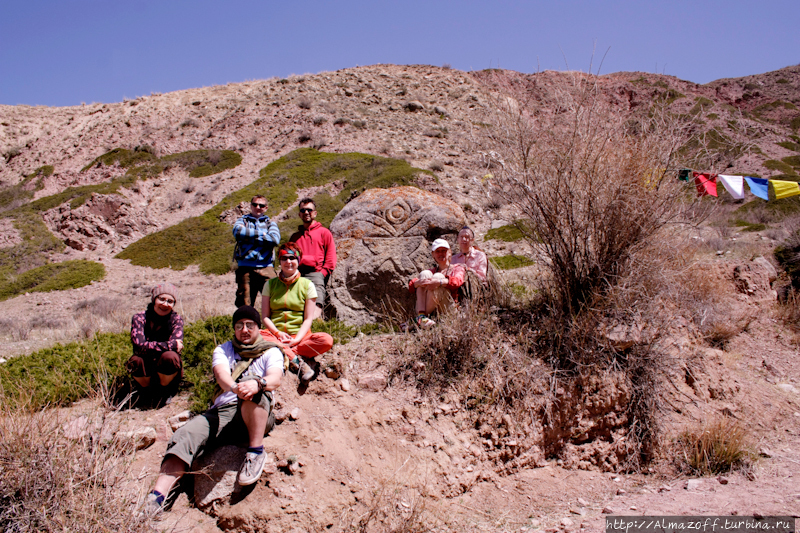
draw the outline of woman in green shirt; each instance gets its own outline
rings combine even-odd
[[[298,268],[302,253],[295,243],[289,242],[280,246],[277,253],[280,266],[279,275],[266,283],[262,295],[262,315],[264,319],[264,328],[260,332],[266,340],[281,343],[290,353],[291,362],[297,365],[301,386],[307,385],[317,374],[315,370],[318,366],[314,358],[330,350],[333,344],[333,338],[325,333],[311,333],[311,327],[316,305],[317,294],[314,284],[308,279],[300,276]]]

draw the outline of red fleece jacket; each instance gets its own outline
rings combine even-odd
[[[313,221],[308,230],[303,226],[299,226],[298,231],[291,236],[289,241],[297,243],[302,253],[302,259],[300,263],[300,268],[301,272],[310,268],[327,276],[333,271],[336,265],[336,247],[331,232],[317,221]]]

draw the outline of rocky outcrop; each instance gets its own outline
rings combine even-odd
[[[465,222],[465,214],[456,203],[429,192],[412,187],[396,187],[388,189],[370,189],[347,204],[332,222],[330,228],[337,243],[338,264],[329,281],[330,301],[339,319],[352,324],[372,323],[383,317],[401,315],[413,311],[413,299],[408,289],[408,280],[422,270],[433,266],[429,246],[430,241],[443,236],[449,239],[454,248],[455,237]]]
[[[773,301],[777,299],[777,292],[772,288],[772,284],[777,278],[777,272],[775,268],[768,260],[763,257],[758,257],[747,263],[738,265],[734,267],[732,275],[737,291],[750,297],[759,300],[769,300]]]
[[[71,209],[68,203],[45,212],[44,219],[49,229],[61,238],[67,246],[79,251],[88,250],[107,249],[112,252],[122,249],[125,245],[138,239],[150,232],[152,227],[157,227],[156,223],[150,220],[144,213],[137,211],[125,197],[115,194],[108,195],[95,193],[86,203],[75,209]]]

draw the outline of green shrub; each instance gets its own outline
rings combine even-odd
[[[28,292],[46,292],[54,290],[66,290],[81,287],[89,284],[93,281],[103,279],[105,275],[105,268],[102,264],[85,260],[72,260],[59,263],[48,264],[28,270],[21,274],[14,276],[6,276],[6,279],[0,280],[0,301]]]
[[[490,258],[490,262],[497,268],[503,270],[507,270],[519,268],[535,264],[534,261],[526,257],[512,254],[512,255],[499,256]]]
[[[147,236],[132,244],[116,257],[130,259],[133,264],[158,268],[182,269],[191,264],[198,264],[203,273],[221,274],[230,270],[230,260],[235,243],[230,225],[219,221],[219,215],[224,211],[235,207],[242,202],[248,202],[256,194],[265,196],[269,205],[267,214],[272,216],[290,207],[299,200],[296,190],[313,187],[320,187],[337,180],[344,184],[341,192],[334,197],[323,189],[313,197],[317,207],[319,222],[327,227],[353,193],[372,188],[386,188],[395,185],[410,185],[419,173],[431,173],[410,166],[406,161],[358,153],[336,154],[325,153],[309,148],[301,148],[284,156],[260,170],[258,179],[243,188],[228,195],[219,203],[200,216],[185,220],[177,225]],[[299,224],[299,219],[291,218],[280,223],[279,227],[284,241],[294,232]]]
[[[516,224],[511,224],[492,229],[487,232],[484,238],[486,240],[500,240],[506,242],[512,242],[524,239],[524,236],[522,232]]]

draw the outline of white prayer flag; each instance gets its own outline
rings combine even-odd
[[[744,183],[743,176],[723,175],[720,174],[718,177],[729,194],[735,199],[744,199]]]

